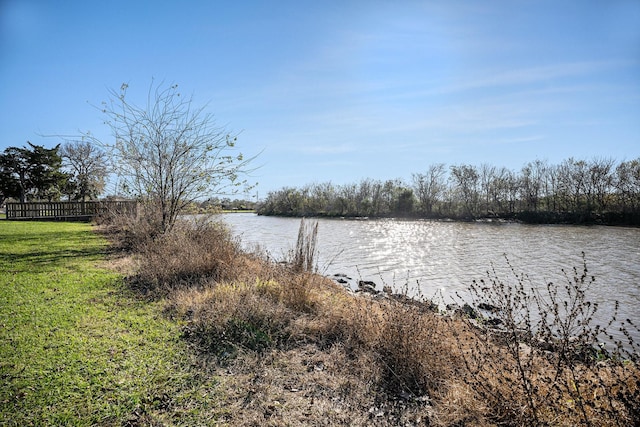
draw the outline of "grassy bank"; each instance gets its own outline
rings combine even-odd
[[[105,267],[106,240],[91,232],[91,225],[79,223],[1,221],[0,226],[0,394],[0,425],[125,425],[184,422],[188,424],[202,414],[193,411],[196,406],[206,411],[208,399],[202,399],[202,394],[215,393],[215,380],[193,369],[189,350],[180,337],[180,324],[168,320],[162,315],[163,303],[140,300],[124,287],[121,276]]]

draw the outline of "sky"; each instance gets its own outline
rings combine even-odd
[[[97,106],[108,98],[108,91],[127,83],[133,100],[143,101],[152,82],[174,83],[215,118],[217,124],[239,135],[237,146],[245,157],[258,154],[249,180],[256,182],[259,198],[279,188],[330,181],[335,184],[355,183],[365,178],[407,180],[436,163],[503,166],[515,170],[538,158],[556,164],[567,158],[628,160],[640,158],[640,0],[594,0],[384,1],[380,0],[174,1],[0,0],[0,149],[32,143],[51,147],[62,141],[46,135],[75,135],[86,131],[105,141],[112,137]]]

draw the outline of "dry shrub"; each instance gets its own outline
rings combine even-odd
[[[287,346],[291,342],[315,341],[327,326],[310,327],[316,317],[314,313],[318,306],[319,297],[318,287],[326,283],[322,278],[304,273],[291,274],[287,282],[257,279],[250,283],[239,281],[218,283],[212,281],[200,288],[187,288],[173,292],[171,312],[176,316],[187,318],[189,322],[189,335],[196,337],[205,347],[215,349],[214,342],[223,342],[224,346],[234,346],[233,340],[239,338],[238,346],[250,349],[259,346],[261,351],[268,347]],[[235,328],[245,328],[247,333],[262,341],[260,346],[247,345],[239,335],[231,330]],[[278,275],[282,278],[281,271]]]
[[[465,408],[472,408],[475,402],[482,402],[486,405],[485,418],[502,425],[570,425],[617,426],[637,425],[637,403],[640,396],[637,367],[631,363],[620,365],[615,362],[600,362],[594,365],[578,364],[571,369],[559,369],[550,359],[554,356],[521,344],[520,356],[514,357],[503,344],[467,330],[467,339],[461,339],[464,347],[461,353],[466,363],[466,370],[460,374],[467,387],[467,399],[461,406]]]
[[[431,303],[417,304],[404,299],[373,298],[362,295],[347,298],[343,305],[334,305],[330,312],[338,326],[340,339],[337,343],[355,360],[366,359],[370,365],[368,375],[361,378],[370,384],[375,397],[376,413],[385,413],[384,418],[377,420],[382,426],[387,419],[390,425],[411,425],[427,423],[435,416],[432,404],[445,394],[451,380],[455,378],[458,364],[455,358],[456,342],[448,337],[447,319],[432,311]]]
[[[143,210],[137,215],[130,215],[117,212],[105,212],[94,220],[102,232],[107,235],[115,249],[130,252],[135,252],[158,234],[155,228],[153,214]]]
[[[458,341],[459,353],[466,369],[460,371],[461,378],[471,391],[472,400],[478,400],[484,403],[489,409],[488,416],[496,422],[513,423],[513,425],[525,425],[527,419],[533,419],[526,413],[531,410],[528,404],[526,391],[522,390],[520,380],[524,381],[524,386],[533,388],[530,379],[535,370],[531,363],[524,365],[522,359],[514,359],[505,347],[499,344],[488,335],[480,334],[473,325],[457,322],[456,329],[452,329],[450,333],[454,335]],[[520,370],[526,370],[526,377],[519,377]]]
[[[442,339],[443,319],[429,309],[427,305],[423,307],[391,300],[379,304],[380,318],[368,325],[367,327],[378,331],[375,337],[369,337],[368,345],[374,349],[383,373],[380,383],[382,389],[393,395],[428,396],[435,390],[445,386],[443,380],[451,374],[452,362],[449,357],[452,344]]]
[[[203,349],[224,359],[244,351],[262,352],[267,349],[285,348],[300,342],[316,341],[317,335],[308,328],[319,307],[319,302],[324,300],[323,294],[333,287],[327,279],[305,272],[295,272],[281,266],[266,263],[244,253],[235,259],[234,268],[244,270],[233,280],[229,277],[220,282],[218,277],[209,277],[205,285],[197,287],[186,287],[172,291],[170,313],[190,320],[185,333],[197,341]]]
[[[286,306],[271,298],[264,298],[270,288],[278,284],[267,282],[258,282],[254,284],[234,283],[220,283],[199,291],[186,292],[180,305],[190,319],[190,323],[185,330],[186,335],[195,338],[202,348],[216,355],[221,361],[234,356],[240,351],[250,351],[261,352],[286,340],[289,335],[288,327],[292,318],[290,311]],[[185,306],[184,298],[191,299],[191,304]]]
[[[199,224],[185,223],[177,223],[171,231],[148,240],[138,245],[137,256],[139,264],[138,272],[134,279],[134,283],[138,288],[155,293],[165,294],[174,288],[200,285],[208,280],[221,281],[232,279],[237,271],[242,271],[242,257],[238,242],[231,238],[229,231],[221,223],[211,222]]]
[[[488,274],[488,280],[474,283],[470,290],[473,297],[473,305],[490,311],[490,317],[482,317],[481,311],[467,310],[476,319],[465,319],[466,325],[459,325],[450,332],[457,337],[459,352],[465,368],[461,376],[478,398],[488,404],[490,417],[496,422],[509,425],[639,425],[640,376],[636,363],[638,359],[637,346],[626,328],[634,326],[628,319],[619,329],[626,333],[629,343],[616,343],[614,349],[607,349],[601,340],[612,337],[606,330],[613,324],[613,320],[606,325],[594,325],[593,320],[598,307],[587,300],[588,290],[596,279],[589,275],[585,261],[581,270],[574,268],[572,274],[565,272],[565,284],[547,283],[546,292],[541,294],[526,275],[517,274],[506,260],[513,276],[502,279],[494,270]]]
[[[443,394],[455,365],[450,356],[456,344],[451,340],[443,339],[443,332],[447,331],[444,318],[431,311],[431,305],[353,295],[320,276],[274,266],[270,271],[272,279],[249,282],[211,283],[207,287],[183,289],[173,293],[173,314],[189,320],[185,333],[199,344],[199,348],[227,366],[239,357],[244,360],[252,354],[269,354],[314,346],[319,354],[339,352],[342,356],[341,373],[336,372],[336,381],[342,381],[349,386],[340,392],[341,399],[359,407],[361,415],[374,424],[384,425],[385,420],[428,420],[431,398]],[[363,387],[367,387],[367,396],[358,396]],[[360,380],[358,387],[353,384],[353,377]]]
[[[371,368],[379,374],[374,378],[368,378],[380,391],[394,396],[423,397],[435,388],[443,387],[441,377],[451,370],[452,363],[448,358],[450,343],[440,338],[438,331],[443,329],[440,317],[423,307],[391,301],[378,301],[371,298],[352,296],[326,279],[311,274],[280,270],[273,273],[279,280],[257,280],[253,283],[213,284],[203,289],[191,289],[181,292],[173,301],[178,313],[190,319],[189,335],[196,336],[202,345],[218,354],[237,354],[230,347],[245,350],[263,350],[267,348],[290,348],[301,343],[313,343],[323,350],[338,345],[355,359],[370,358]]]
[[[280,270],[272,269],[271,274],[270,286],[260,289],[265,295],[298,313],[313,313],[317,310],[319,301],[319,289],[325,281],[322,277],[304,272],[298,273],[294,273],[281,269]]]
[[[430,406],[426,388],[439,383],[436,378],[447,362],[441,353],[434,365],[432,357],[445,349],[435,344],[439,320],[434,314],[422,312],[415,307],[407,310],[403,305],[350,295],[345,290],[318,276],[291,272],[288,278],[280,271],[280,281],[256,281],[252,283],[218,283],[199,289],[184,289],[174,293],[174,314],[189,319],[185,334],[196,341],[202,349],[232,370],[246,370],[249,363],[255,371],[269,370],[268,380],[261,376],[261,381],[267,381],[262,389],[252,382],[248,407],[259,414],[266,413],[268,419],[282,421],[284,417],[314,417],[325,425],[329,419],[339,425],[350,421],[355,425],[394,425],[427,420]],[[301,360],[308,368],[306,378],[300,377],[303,366],[291,365],[292,360],[303,356],[316,362]],[[235,415],[233,419],[241,424],[257,416],[248,410],[242,417]],[[273,359],[278,354],[288,355],[280,363],[288,364],[285,370],[277,368]],[[281,403],[289,401],[286,416],[281,406],[267,403],[274,400]],[[288,389],[305,390],[304,396],[292,396]],[[408,314],[414,317],[407,330],[402,325]],[[306,288],[307,299],[301,299],[298,285]]]
[[[425,402],[431,394],[446,387],[446,379],[450,377],[456,364],[450,357],[455,346],[455,342],[444,338],[443,333],[448,330],[445,324],[445,319],[432,311],[429,304],[410,304],[403,300],[369,298],[365,296],[349,296],[341,290],[337,290],[338,297],[322,299],[329,302],[319,310],[321,322],[315,325],[314,333],[316,341],[323,344],[338,344],[356,359],[370,354],[378,377],[368,379],[375,383],[379,392],[394,399],[400,397],[410,399],[420,398],[420,402]]]

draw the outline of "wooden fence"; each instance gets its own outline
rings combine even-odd
[[[29,219],[34,220],[89,220],[98,215],[110,213],[137,215],[137,202],[133,201],[74,201],[70,202],[44,202],[6,203],[6,219],[11,220]]]

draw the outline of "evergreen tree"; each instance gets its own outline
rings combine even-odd
[[[24,147],[7,147],[0,156],[0,190],[3,198],[16,198],[23,204],[29,199],[46,199],[50,201],[54,199],[59,199],[61,189],[68,177],[60,171],[62,160],[58,153],[59,145],[51,149],[27,142],[30,148]]]

